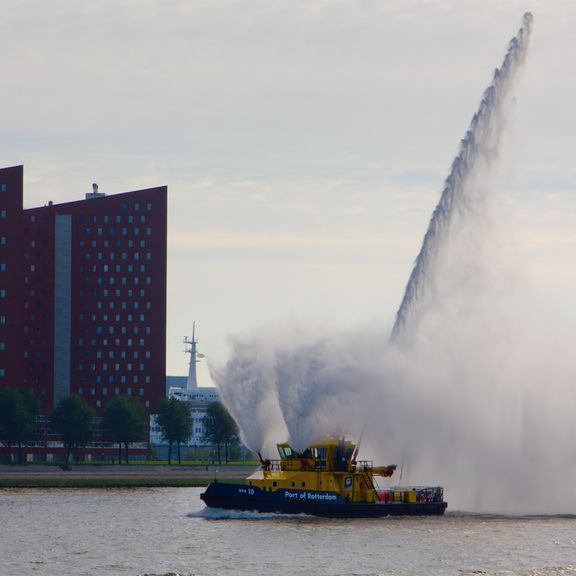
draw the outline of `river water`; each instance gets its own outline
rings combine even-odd
[[[492,574],[505,576],[576,575],[576,517],[505,517],[449,512],[444,517],[341,520],[207,511],[199,498],[200,488],[169,489],[106,490],[32,490],[16,489],[0,490],[0,576],[32,575],[51,576],[96,576],[162,574],[172,571],[183,575],[354,576],[392,575],[396,576]]]

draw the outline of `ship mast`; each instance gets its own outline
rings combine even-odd
[[[198,388],[197,379],[197,375],[196,364],[205,356],[197,351],[197,346],[198,342],[195,336],[195,323],[194,321],[193,326],[192,338],[184,337],[184,342],[186,346],[185,352],[190,354],[189,371],[187,381],[186,389],[189,390]]]

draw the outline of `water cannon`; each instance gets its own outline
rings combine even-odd
[[[258,450],[257,454],[259,458],[261,466],[263,470],[269,470],[271,466],[271,461],[268,459],[263,458],[260,452]]]

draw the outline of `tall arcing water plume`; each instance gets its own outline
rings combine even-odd
[[[461,144],[459,154],[454,160],[439,202],[433,214],[406,288],[391,335],[393,342],[405,337],[411,338],[418,329],[419,317],[423,310],[438,303],[435,298],[441,298],[437,291],[442,253],[453,240],[451,236],[452,229],[462,226],[470,229],[476,220],[485,218],[486,203],[491,200],[488,196],[496,191],[486,184],[492,180],[493,172],[501,169],[501,145],[507,126],[507,116],[513,97],[512,90],[519,71],[526,58],[533,17],[531,13],[525,13],[518,35],[511,40],[501,68],[495,70],[492,82],[484,93],[478,112],[474,116]]]

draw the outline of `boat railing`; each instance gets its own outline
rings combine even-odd
[[[267,459],[262,461],[261,466],[264,471],[325,471],[329,469],[327,460],[301,457],[299,458],[293,458],[277,460],[273,460]],[[336,467],[334,471],[349,472],[358,472],[365,473],[370,472],[373,468],[373,462],[367,459],[366,461],[346,462],[346,469],[340,470]]]
[[[411,486],[409,487],[393,487],[377,492],[378,500],[383,503],[399,503],[403,502],[416,503],[432,503],[443,502],[443,487],[427,487]]]

